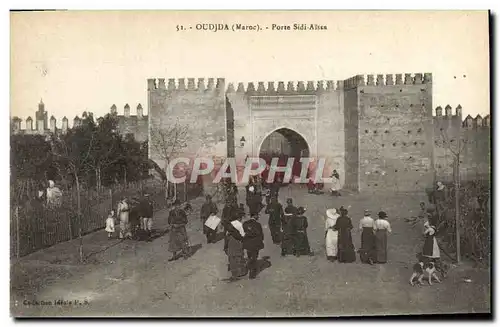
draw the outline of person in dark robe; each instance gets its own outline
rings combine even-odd
[[[236,280],[248,274],[248,269],[244,255],[243,240],[244,233],[243,226],[241,222],[242,216],[238,215],[234,215],[230,220],[226,220],[223,222],[226,235],[225,236],[226,243],[224,250],[228,258],[228,269],[231,273],[231,281]]]
[[[141,213],[141,208],[142,210],[140,203],[137,199],[134,199],[131,204],[129,214],[129,220],[132,237],[133,239],[138,240],[140,236],[141,223],[140,219]]]
[[[221,224],[223,228],[224,238],[224,251],[226,252],[229,244],[229,240],[227,236],[228,236],[226,228],[231,222],[241,217],[242,217],[241,210],[238,206],[236,197],[229,197],[222,211],[221,216]],[[228,268],[229,271],[229,265]]]
[[[374,221],[371,217],[371,212],[365,209],[364,216],[360,221],[359,226],[360,231],[362,232],[361,237],[361,247],[359,253],[361,262],[364,263],[373,264],[375,260],[375,242],[374,225]]]
[[[213,243],[215,242],[217,234],[217,230],[213,230],[205,225],[206,220],[212,215],[216,215],[218,213],[218,209],[215,203],[213,201],[212,203],[212,198],[209,194],[208,196],[207,194],[205,203],[202,206],[200,212],[200,217],[202,224],[203,228],[203,232],[206,236],[207,242],[208,244]]]
[[[352,222],[348,214],[348,210],[342,207],[339,210],[340,216],[337,220],[334,229],[338,231],[338,253],[337,257],[339,262],[344,263],[350,263],[355,262],[356,258],[355,250],[352,239],[351,231],[353,228]]]
[[[238,215],[235,213],[240,211],[240,210],[237,203],[237,199],[234,197],[229,197],[226,202],[225,206],[223,208],[221,215],[221,220],[226,222],[230,222],[234,219],[235,215]],[[226,226],[224,223],[223,227]]]
[[[307,185],[308,193],[315,193],[315,183],[313,178],[309,178]]]
[[[248,207],[250,202],[251,196],[255,191],[255,184],[253,176],[249,176],[249,180],[247,185],[245,186],[246,194],[246,203]]]
[[[244,236],[243,241],[243,247],[247,253],[249,274],[249,278],[252,279],[256,278],[258,271],[258,261],[259,251],[264,248],[264,237],[262,228],[261,224],[257,220],[257,216],[253,215],[249,220],[243,223]]]
[[[275,179],[272,183],[270,187],[270,198],[274,197],[278,198],[279,196],[280,185],[278,181]]]
[[[170,224],[169,245],[169,250],[172,254],[172,257],[168,260],[171,261],[178,259],[178,253],[180,252],[184,259],[187,259],[189,255],[188,251],[189,249],[189,243],[186,228],[188,221],[187,216],[183,209],[180,207],[181,205],[179,200],[174,200],[173,207],[169,214],[168,221],[169,226]]]
[[[141,199],[139,206],[140,206],[140,214],[141,226],[142,228],[149,238],[151,238],[152,234],[153,219],[154,209],[153,203],[150,198],[148,194],[144,194],[144,195]]]
[[[387,262],[387,239],[388,233],[392,232],[390,224],[387,219],[387,215],[384,211],[380,211],[378,215],[378,219],[374,222],[374,226],[376,247],[376,251],[375,262],[378,263],[383,264]]]
[[[294,226],[294,253],[296,256],[307,255],[313,255],[312,251],[311,251],[307,233],[308,223],[307,219],[303,214],[307,211],[302,207],[297,208],[297,215],[291,219]]]
[[[265,213],[269,215],[269,219],[268,223],[270,230],[272,239],[274,244],[281,244],[281,226],[284,212],[282,205],[278,201],[277,197],[272,197],[269,204],[266,208]]]
[[[297,208],[293,205],[293,201],[290,197],[287,200],[287,205],[284,211],[282,222],[282,231],[281,252],[281,256],[285,256],[287,255],[294,254],[294,224],[292,223],[293,219],[297,213]]]
[[[262,197],[261,195],[256,188],[257,187],[253,185],[248,188],[247,199],[247,204],[249,208],[250,215],[258,215],[260,212],[262,208]]]
[[[246,214],[245,211],[245,207],[243,203],[240,203],[239,206],[238,217],[242,219],[244,218]]]

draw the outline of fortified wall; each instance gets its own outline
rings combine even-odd
[[[348,95],[349,103],[357,104],[345,110],[355,111],[352,115],[354,119],[347,123],[358,130],[350,134],[350,142],[355,144],[357,139],[359,150],[359,165],[356,165],[355,158],[346,162],[354,167],[359,167],[359,189],[377,191],[407,191],[418,190],[425,186],[431,185],[433,181],[432,110],[432,74],[409,74],[370,75],[353,77],[344,82],[344,92]]]
[[[226,90],[224,78],[208,79],[208,86],[202,78],[196,82],[194,78],[176,80],[169,78],[167,86],[164,79],[148,79],[148,94],[150,137],[158,130],[167,130],[177,123],[189,127],[190,138],[186,149],[176,155],[198,156],[202,155],[220,158],[235,157],[241,165],[245,158],[259,156],[264,139],[276,130],[287,129],[294,132],[306,141],[310,158],[326,158],[324,176],[329,176],[334,168],[339,171],[342,187],[358,191],[419,191],[432,185],[435,179],[443,179],[450,175],[448,153],[438,146],[441,128],[453,135],[458,133],[463,139],[467,139],[461,171],[464,177],[468,179],[489,173],[490,134],[488,117],[462,121],[460,111],[452,117],[450,107],[444,117],[432,115],[432,74],[406,74],[357,75],[349,79],[337,81],[315,81],[299,82],[287,81],[228,84]],[[149,156],[162,167],[164,161],[160,153],[150,146]]]
[[[35,113],[35,124],[30,115],[23,124],[23,120],[16,116],[12,117],[11,122],[11,134],[37,135],[64,134],[70,129],[79,126],[87,113],[84,112],[81,119],[77,114],[74,118],[71,127],[67,116],[63,117],[59,126],[56,117],[51,116],[47,124],[47,112],[42,101],[39,104],[39,109]],[[143,142],[148,140],[148,115],[144,115],[142,105],[138,104],[135,115],[130,115],[130,107],[127,103],[124,107],[123,116],[118,113],[116,105],[113,104],[110,109],[110,113],[114,115],[118,121],[118,129],[120,134],[125,136],[131,133],[138,142]]]
[[[306,82],[280,81],[276,82],[257,82],[257,86],[251,82],[246,85],[239,83],[236,89],[230,83],[227,92],[227,97],[234,115],[235,158],[242,160],[247,156],[258,157],[265,138],[275,131],[283,128],[288,129],[298,134],[307,142],[309,155],[313,158],[325,158],[324,176],[329,176],[333,169],[338,169],[343,184],[345,176],[344,155],[345,157],[343,93],[335,88],[334,81],[310,81]],[[246,141],[243,145],[239,144],[242,139]]]
[[[148,140],[148,119],[149,121],[148,115],[144,115],[142,104],[138,104],[136,108],[136,115],[131,115],[130,108],[128,104],[125,105],[123,111],[123,115],[118,114],[116,105],[114,103],[110,109],[110,113],[117,116],[118,124],[118,130],[121,135],[133,135],[135,139],[140,142],[144,142]]]
[[[171,157],[187,157],[191,158],[203,156],[208,157],[225,158],[227,154],[226,131],[226,111],[225,80],[221,78],[209,78],[207,84],[203,78],[196,80],[192,78],[184,79],[169,79],[167,85],[164,78],[158,79],[148,79],[149,130],[149,156],[161,167],[165,167],[165,156],[157,147],[161,135],[175,135],[177,130],[187,128],[187,138],[178,141],[187,145],[178,152],[171,153]],[[171,147],[167,145],[166,150],[170,153]]]
[[[489,180],[491,176],[491,126],[490,115],[485,116],[484,118],[479,115],[473,118],[469,115],[462,121],[462,107],[458,105],[453,115],[451,106],[447,105],[444,109],[440,106],[435,109],[436,114],[433,118],[434,124],[434,142],[435,172],[437,180],[449,181],[453,180],[455,158],[460,154],[460,174],[462,180],[477,179]]]

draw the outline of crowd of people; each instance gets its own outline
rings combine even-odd
[[[231,274],[230,280],[236,280],[248,275],[251,280],[257,276],[259,268],[257,262],[260,252],[264,247],[264,234],[260,221],[262,209],[267,216],[272,243],[280,248],[282,258],[289,255],[298,256],[313,256],[308,237],[308,220],[306,216],[306,208],[295,206],[292,198],[288,198],[284,207],[278,200],[280,188],[279,183],[271,184],[265,189],[252,179],[246,187],[246,204],[248,212],[243,203],[238,203],[238,189],[234,186],[228,188],[223,209],[218,219],[219,209],[208,194],[200,210],[200,218],[207,244],[216,243],[221,235],[224,240],[224,251],[228,259],[228,270]],[[354,245],[352,235],[354,227],[347,208],[342,207],[326,209],[324,242],[327,260],[331,262],[350,263],[355,262],[358,253],[362,263],[371,264],[383,264],[388,262],[388,235],[393,232],[386,212],[380,211],[374,220],[369,210],[365,210],[363,218],[359,222],[359,230],[361,234],[361,246],[357,251]],[[139,230],[151,237],[153,219],[153,205],[147,194],[132,206],[128,199],[124,198],[119,202],[117,212],[120,223],[119,238],[133,238]],[[182,205],[179,200],[175,200],[168,215],[169,233],[169,250],[172,254],[169,262],[182,257],[188,258],[190,254],[189,241],[186,228],[190,206]],[[424,229],[425,240],[421,255],[436,262],[441,257],[436,238],[437,222],[438,215],[421,203],[420,221],[425,221]],[[111,212],[106,222],[106,230],[110,238],[115,231],[114,224],[114,212]],[[206,223],[214,215],[218,221],[215,227]],[[265,205],[261,202],[265,197]]]
[[[124,196],[118,203],[116,212],[113,210],[110,211],[106,220],[106,225],[105,229],[110,239],[115,237],[116,231],[115,225],[119,225],[118,239],[138,239],[144,237],[151,238],[153,230],[153,203],[149,197],[149,194],[145,194],[135,199],[130,199]]]

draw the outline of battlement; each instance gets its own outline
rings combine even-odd
[[[248,82],[246,86],[241,81],[235,89],[234,83],[229,83],[226,92],[229,93],[237,93],[251,95],[271,95],[314,94],[326,91],[332,91],[336,90],[334,80],[329,80],[325,81],[321,80],[319,81],[276,81],[278,82],[270,81],[266,82],[262,81],[255,82]],[[341,85],[341,81],[337,81],[337,86]]]
[[[62,118],[62,124],[61,128],[57,128],[57,119],[52,115],[49,120],[49,125],[46,129],[43,124],[35,125],[32,117],[29,115],[25,121],[16,115],[11,118],[11,123],[12,131],[16,134],[43,134],[54,133],[60,130],[68,130],[68,120],[67,116]],[[74,124],[78,125],[81,120],[77,115],[74,120]],[[24,126],[22,125],[24,121]]]
[[[165,78],[151,78],[147,80],[148,86],[148,91],[156,90],[179,91],[206,91],[223,90],[225,86],[225,78],[208,78],[205,84],[205,78],[182,78],[176,79],[172,78],[167,80],[166,82]]]
[[[474,119],[473,117],[469,115],[464,119],[462,123],[462,127],[466,129],[479,128],[487,128],[491,127],[491,122],[490,115],[486,115],[483,119],[479,113]]]
[[[34,120],[31,116],[28,116],[25,121],[16,115],[11,118],[11,131],[15,134],[37,134],[42,135],[52,133],[56,133],[60,131],[64,133],[70,129],[69,120],[65,115],[61,120],[62,123],[58,127],[58,120],[52,115],[49,120],[49,124],[45,125],[43,123],[44,118],[38,117],[38,122]],[[118,115],[116,104],[113,104],[110,109],[110,113],[118,116],[120,124],[125,123],[139,124],[139,121],[143,120],[147,122],[147,117],[144,113],[142,105],[138,104],[136,108],[136,115],[130,115],[130,107],[127,103],[124,107],[123,115]],[[82,117],[76,115],[72,121],[73,123],[72,128],[80,126],[82,121],[87,117],[92,115],[92,113],[83,112]],[[97,120],[99,122],[102,117]]]
[[[446,105],[444,109],[445,110],[445,114],[443,117],[443,107],[439,106],[435,108],[435,116],[438,120],[440,118],[447,119],[445,118],[459,117],[461,120],[462,112],[462,108],[460,104],[455,108],[455,112],[453,115],[452,108],[449,104],[447,105]]]
[[[461,127],[469,129],[474,128],[487,127],[491,127],[491,123],[490,114],[483,117],[478,114],[474,119],[470,114],[466,118],[462,120],[462,108],[460,104],[456,107],[454,113],[452,112],[452,108],[449,104],[444,107],[444,116],[443,113],[443,107],[439,106],[435,108],[435,116],[433,116],[434,120],[438,123],[450,119],[459,119]]]
[[[114,103],[110,108],[110,114],[120,116],[122,116],[126,118],[130,118],[135,119],[133,118],[141,119],[148,116],[144,115],[144,111],[142,105],[139,103],[136,107],[136,115],[131,115],[130,108],[129,104],[128,103],[124,105],[123,115],[119,115],[117,109],[116,105]]]
[[[347,79],[343,81],[343,89],[349,89],[354,88],[360,86],[385,86],[404,85],[432,84],[432,73],[405,73],[403,74],[377,74],[357,75],[353,77]]]

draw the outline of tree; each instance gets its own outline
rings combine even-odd
[[[441,128],[441,142],[442,147],[446,149],[451,155],[453,159],[453,171],[455,206],[455,217],[456,239],[456,259],[457,263],[461,261],[460,234],[460,169],[460,165],[462,158],[463,152],[467,144],[467,140],[462,138],[460,133],[454,137],[449,135]]]
[[[76,186],[77,198],[77,212],[79,247],[80,262],[84,261],[83,247],[82,228],[81,186],[81,177],[88,175],[88,168],[92,158],[91,154],[95,148],[97,141],[95,130],[95,123],[91,114],[85,117],[81,126],[71,129],[67,134],[57,136],[53,135],[47,139],[51,146],[51,152],[55,159],[54,161],[60,175],[66,178],[72,177]],[[70,230],[71,228],[71,219],[70,221]]]
[[[189,140],[189,127],[186,125],[182,125],[177,120],[174,124],[160,128],[151,128],[150,139],[151,145],[154,150],[164,162],[164,169],[167,174],[170,161],[186,147]],[[166,198],[168,198],[169,190],[169,184],[167,179]],[[174,183],[174,192],[176,192],[175,185]]]
[[[121,142],[121,137],[117,131],[117,122],[114,115],[108,114],[98,120],[100,124],[91,126],[92,130],[92,133],[95,137],[96,142],[94,147],[90,153],[90,159],[87,163],[90,169],[95,172],[95,184],[98,190],[100,190],[102,186],[102,178],[103,172],[109,167],[118,163],[124,156],[127,152],[122,151]]]
[[[12,135],[10,140],[11,146],[11,175],[13,180],[18,179],[27,179],[42,180],[46,179],[46,174],[50,169],[52,162],[50,152],[50,146],[48,142],[46,142],[45,137],[40,135]]]

